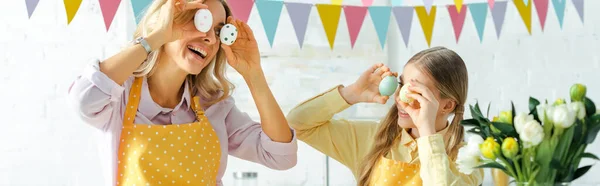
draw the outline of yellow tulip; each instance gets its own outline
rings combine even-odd
[[[495,160],[496,158],[500,153],[501,149],[500,144],[495,141],[494,138],[490,137],[488,137],[480,146],[480,150],[483,156],[488,159]]]
[[[502,154],[506,157],[510,159],[514,158],[517,154],[519,151],[519,147],[518,143],[515,139],[511,137],[508,137],[504,139],[501,146]]]
[[[507,123],[512,124],[513,124],[513,120],[512,111],[504,111],[500,113],[499,118],[499,122]]]
[[[575,84],[571,86],[570,91],[570,95],[571,101],[578,101],[582,102],[586,95],[586,86],[585,86],[581,84]]]

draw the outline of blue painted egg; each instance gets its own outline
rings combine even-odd
[[[398,86],[398,82],[395,76],[388,76],[384,78],[383,78],[379,85],[379,91],[381,95],[385,96],[389,96],[393,95],[396,90]]]

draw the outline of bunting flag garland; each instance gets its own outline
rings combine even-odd
[[[542,31],[544,30],[545,23],[547,14],[549,0],[533,0],[534,6],[535,4],[537,14],[540,22]]]
[[[451,20],[455,35],[456,41],[458,43],[463,27],[465,18],[466,18],[467,10],[466,6],[462,6],[461,10],[457,10],[456,6],[454,5],[448,5],[448,10]]]
[[[431,46],[431,39],[435,20],[436,16],[436,8],[434,5],[431,9],[429,13],[427,13],[427,11],[425,7],[422,6],[418,6],[414,8],[420,21],[421,26],[427,42],[428,46]]]
[[[286,7],[296,34],[297,39],[299,43],[300,48],[302,48],[308,22],[308,17],[310,14],[312,8],[312,4],[294,3],[286,3]]]
[[[380,42],[381,47],[383,50],[385,42],[387,38],[387,34],[389,26],[389,22],[391,14],[391,7],[387,6],[370,6],[369,8],[369,12],[371,17],[377,34]]]
[[[263,24],[264,29],[271,47],[272,47],[278,24],[281,12],[283,5],[283,1],[261,0],[257,0],[255,3]]]
[[[65,11],[67,15],[67,24],[70,24],[77,12],[81,4],[82,0],[64,0]]]
[[[431,8],[433,4],[433,0],[422,0],[424,4],[427,14],[429,14],[431,10]]]
[[[152,1],[153,0],[130,0],[135,18],[136,23],[137,25],[143,16],[142,14]]]
[[[333,49],[335,38],[337,31],[338,26],[341,12],[341,6],[332,5],[326,4],[315,4],[316,7],[320,16],[323,27],[327,37],[331,49]]]
[[[232,1],[227,1],[227,3],[232,13],[235,18],[244,22],[247,23],[248,20],[252,9],[254,4],[253,0],[230,0]]]
[[[28,14],[28,18],[31,18],[32,15],[39,2],[39,0],[25,0],[26,5]]]
[[[495,27],[497,38],[499,39],[501,32],[505,16],[506,8],[507,6],[507,2],[505,1],[500,1],[502,2],[498,2],[494,5],[494,9],[491,10],[492,14],[492,16]]]
[[[343,5],[343,0],[329,0],[330,4],[321,4],[307,3],[303,1],[291,2],[284,2],[287,0],[228,0],[228,5],[232,12],[234,18],[247,23],[255,5],[271,48],[273,46],[281,15],[284,5],[289,15],[300,48],[302,48],[313,7],[316,8],[330,48],[333,49],[341,15],[343,10],[349,35],[351,45],[353,49],[361,31],[367,11],[371,17],[380,46],[384,48],[389,30],[389,24],[392,13],[406,47],[408,47],[413,19],[418,19],[422,31],[428,46],[431,46],[432,36],[436,19],[437,7],[443,7],[448,11],[456,42],[459,42],[465,22],[467,12],[470,12],[479,40],[483,41],[488,12],[493,20],[497,38],[499,40],[505,19],[508,3],[513,3],[529,34],[532,35],[532,5],[535,9],[543,33],[548,18],[549,4],[553,4],[555,14],[561,30],[563,26],[567,0],[489,0],[476,3],[464,3],[464,0],[452,0],[454,4],[446,5],[434,5],[435,0],[413,0],[423,3],[419,6],[403,5],[404,0],[391,0],[391,6],[373,6],[374,0],[361,0],[361,5]],[[122,0],[98,0],[106,31],[110,29]],[[153,0],[130,0],[134,16],[135,23],[139,24],[144,13]],[[68,25],[72,22],[84,0],[63,0]],[[584,23],[584,0],[570,0],[582,23]],[[25,0],[28,18],[31,18],[40,0]],[[413,17],[416,12],[417,18]]]
[[[392,6],[401,6],[403,1],[404,0],[391,0]]]
[[[531,35],[531,5],[530,3],[526,3],[530,5],[527,5],[523,2],[526,1],[531,1],[529,0],[514,0],[514,3],[526,27],[529,34]]]
[[[578,14],[580,19],[582,22],[582,23],[584,22],[584,18],[583,15],[584,11],[583,7],[584,5],[583,0],[572,0],[574,6]],[[564,1],[566,0],[562,0]]]
[[[488,4],[484,3],[475,3],[469,5],[469,10],[471,13],[473,21],[477,31],[479,37],[481,43],[483,39],[483,35],[486,21],[487,20]]]
[[[559,24],[560,28],[562,29],[564,17],[565,6],[566,4],[566,0],[552,0],[554,9],[557,16],[557,17]]]
[[[412,24],[413,16],[414,9],[411,7],[393,7],[393,12],[398,26],[404,42],[406,47],[408,47],[410,33]]]
[[[354,45],[358,35],[359,35],[365,17],[367,12],[367,7],[361,6],[345,6],[343,7],[346,18],[347,25],[351,43],[351,47],[354,48]]]
[[[122,0],[99,0],[100,8],[103,16],[106,29],[108,31],[113,20],[117,10],[121,1]]]
[[[456,5],[452,5],[456,8],[457,13],[461,13],[463,5],[463,0],[454,0],[455,4]]]

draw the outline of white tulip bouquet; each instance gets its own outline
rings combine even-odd
[[[600,130],[600,112],[596,112],[596,108],[592,100],[586,97],[586,86],[579,84],[574,84],[570,91],[571,102],[567,103],[564,99],[558,99],[553,104],[541,103],[531,96],[529,100],[529,113],[521,112],[517,114],[513,104],[511,110],[502,112],[491,120],[483,116],[478,104],[470,107],[472,118],[463,120],[461,124],[466,127],[473,127],[467,132],[475,134],[467,139],[467,144],[460,149],[456,161],[461,172],[470,175],[475,168],[493,168],[501,170],[514,179],[517,185],[553,185],[557,183],[569,183],[585,174],[591,167],[591,165],[579,167],[582,158],[588,158],[599,160],[596,155],[585,152],[587,145],[592,144]]]

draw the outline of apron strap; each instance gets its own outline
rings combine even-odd
[[[192,99],[191,103],[191,107],[194,111],[196,113],[196,117],[197,121],[199,121],[203,118],[205,117],[204,112],[204,111],[200,105],[200,100],[199,96],[193,96]]]
[[[128,100],[128,102],[125,109],[123,121],[123,125],[125,126],[129,126],[133,125],[136,115],[140,99],[142,83],[144,78],[140,77],[136,77],[130,89]]]

